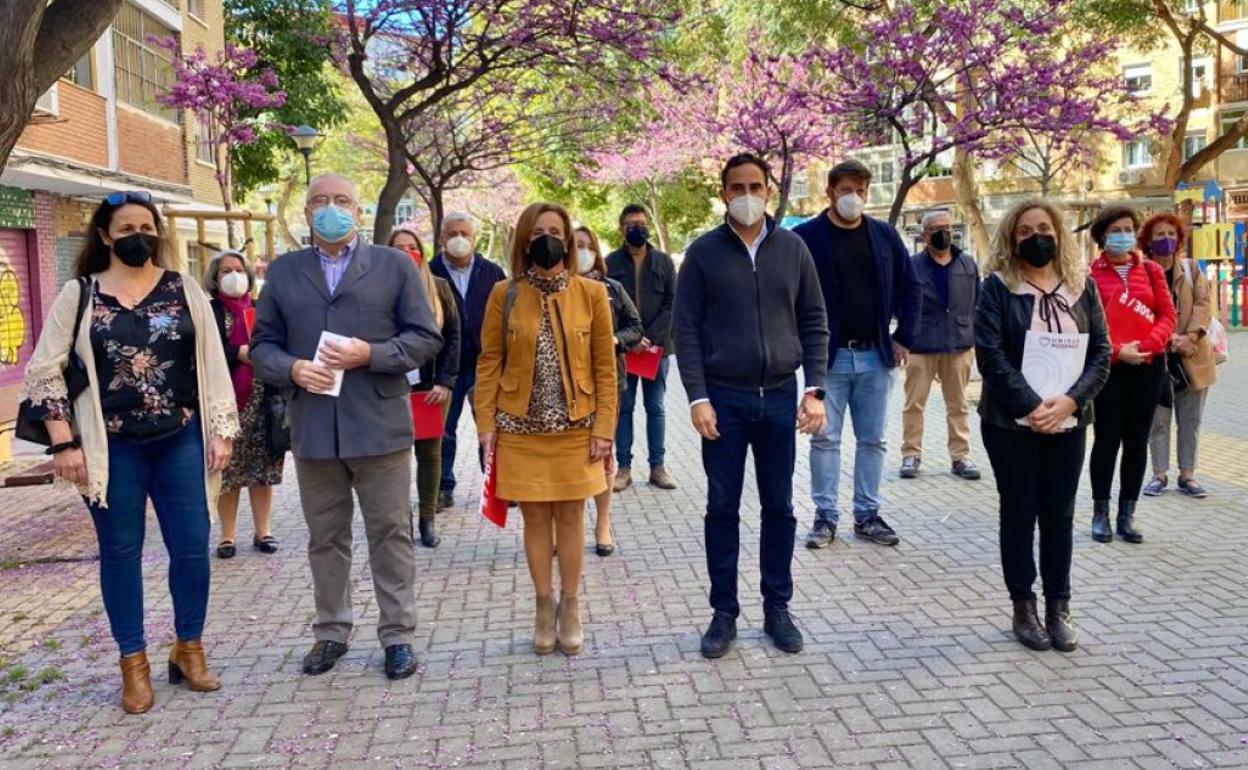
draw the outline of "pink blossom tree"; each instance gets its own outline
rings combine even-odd
[[[679,17],[675,0],[342,0],[336,3],[346,26],[348,72],[379,119],[385,139],[389,174],[378,199],[375,234],[382,235],[391,229],[395,207],[409,188],[409,149],[427,114],[438,104],[481,85],[528,79],[544,82],[548,91],[557,92],[568,82],[594,80],[598,88],[627,88],[640,71],[661,76],[666,70],[656,52],[663,35]]]
[[[158,101],[172,108],[190,110],[204,125],[213,144],[213,162],[225,209],[233,210],[233,160],[235,147],[254,143],[262,132],[283,129],[278,125],[253,116],[259,111],[278,108],[285,103],[286,93],[280,90],[277,75],[269,68],[256,72],[257,56],[254,51],[228,44],[212,58],[200,47],[190,53],[183,52],[176,38],[152,40],[173,54],[174,82],[166,92],[157,96]]]

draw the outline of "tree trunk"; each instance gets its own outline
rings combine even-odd
[[[898,188],[891,205],[888,220],[895,228],[899,220],[909,192],[922,178],[912,178],[912,168],[902,168],[902,174],[898,184]]]
[[[428,191],[427,201],[429,206],[429,212],[433,236],[435,241],[439,238],[442,231],[442,224],[446,213],[444,200],[445,190],[439,186],[432,186]]]
[[[407,162],[401,132],[397,127],[386,127],[388,151],[388,173],[386,181],[379,194],[375,217],[373,239],[374,243],[384,243],[394,228],[397,207],[411,186],[410,178],[407,172]]]
[[[29,120],[38,97],[56,83],[104,32],[117,14],[123,0],[15,0],[0,1],[0,73],[4,73],[7,82],[0,90],[0,171],[4,168],[11,152]]]
[[[971,238],[974,253],[979,260],[985,257],[991,252],[990,239],[982,209],[980,205],[975,174],[974,161],[969,152],[963,147],[955,149],[953,169],[955,200],[962,213]]]
[[[782,221],[787,210],[793,177],[793,168],[794,162],[793,157],[785,151],[781,159],[781,173],[779,181],[778,202],[773,216],[777,222]]]
[[[294,171],[287,179],[283,185],[281,193],[278,198],[276,206],[276,218],[281,236],[286,245],[286,251],[298,250],[302,245],[299,240],[290,229],[287,217],[291,199],[298,184],[298,172]]]
[[[654,222],[659,244],[659,250],[669,254],[670,242],[667,220],[661,210],[659,189],[657,183],[652,179],[647,179],[647,192],[651,216]]]

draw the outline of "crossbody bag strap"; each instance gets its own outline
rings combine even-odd
[[[517,280],[512,279],[509,283],[506,293],[502,317],[501,364],[500,374],[505,368],[507,363],[508,351],[509,319],[515,304],[518,290]]]
[[[89,277],[78,277],[78,281],[80,289],[80,294],[78,301],[77,310],[71,340],[71,350],[76,343],[79,335],[82,321],[88,303],[92,285]]]

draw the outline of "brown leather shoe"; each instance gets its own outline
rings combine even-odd
[[[623,466],[621,466],[617,471],[613,484],[613,491],[617,493],[626,489],[632,485],[631,468]]]
[[[666,490],[673,490],[677,488],[677,484],[671,477],[664,466],[658,466],[651,470],[649,482],[651,486]]]
[[[150,666],[145,651],[140,652],[119,658],[122,677],[122,696],[121,701],[124,711],[131,714],[142,714],[150,710],[154,704],[154,696],[150,679]]]
[[[197,692],[212,692],[221,688],[221,682],[207,669],[204,651],[200,640],[188,641],[175,641],[170,653],[169,666],[169,683],[176,685],[185,682],[189,690]]]

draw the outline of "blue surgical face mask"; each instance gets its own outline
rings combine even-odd
[[[1110,253],[1119,255],[1128,253],[1135,247],[1136,241],[1134,233],[1124,232],[1112,232],[1105,235],[1105,250]]]
[[[355,228],[355,222],[352,213],[333,204],[328,204],[313,211],[312,222],[312,229],[317,236],[328,243],[338,243],[347,239]]]

